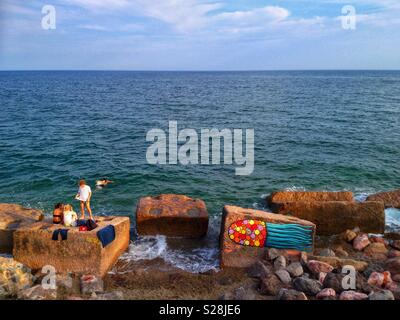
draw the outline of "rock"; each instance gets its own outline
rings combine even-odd
[[[128,247],[130,239],[130,221],[128,217],[118,217],[109,216],[105,217],[96,217],[97,228],[91,231],[84,232],[80,232],[78,228],[69,228],[67,241],[60,240],[56,241],[52,240],[52,234],[59,226],[45,221],[36,223],[28,227],[18,229],[14,234],[14,258],[30,268],[34,270],[42,269],[43,266],[50,265],[54,267],[58,274],[66,274],[69,272],[85,274],[93,274],[102,277],[108,272],[117,261],[119,257]],[[104,248],[97,235],[98,231],[110,225],[114,227],[115,235],[115,239]]]
[[[260,293],[266,295],[270,295],[274,296],[278,295],[279,291],[283,286],[283,285],[279,278],[274,274],[270,274],[265,277],[261,279],[260,289]]]
[[[400,274],[400,258],[394,258],[387,260],[385,264],[385,269],[389,271],[393,276]]]
[[[325,278],[327,274],[328,273],[322,272],[321,271],[318,275],[318,280],[321,284],[323,283]]]
[[[343,235],[343,238],[346,242],[350,243],[357,237],[357,233],[352,230],[346,230]]]
[[[388,253],[388,258],[393,258],[400,257],[400,251],[398,250],[390,250]]]
[[[285,224],[293,224],[293,223],[310,226],[315,229],[315,225],[310,222],[291,217],[279,215],[258,210],[248,209],[232,206],[225,206],[223,209],[223,214],[221,226],[220,239],[221,243],[220,246],[221,250],[220,259],[221,268],[230,267],[246,268],[265,257],[266,257],[267,248],[244,246],[237,243],[230,239],[228,232],[231,225],[237,221],[242,220],[261,220],[266,223]]]
[[[370,285],[369,285],[367,280],[361,273],[357,273],[356,276],[356,288],[357,290],[367,294],[371,293],[373,291],[373,287]],[[352,289],[354,288],[349,288]]]
[[[289,272],[283,269],[280,269],[276,271],[275,274],[281,281],[281,282],[285,284],[289,284],[291,282],[291,278]]]
[[[372,286],[385,287],[389,285],[393,282],[390,272],[386,271],[382,273],[376,272],[372,272],[369,277],[368,280],[368,284]]]
[[[369,300],[395,300],[395,298],[392,292],[388,290],[381,290],[383,291],[373,292],[368,296]]]
[[[321,250],[319,254],[319,256],[323,256],[332,257],[336,256],[335,252],[331,249],[327,248],[322,250]]]
[[[382,192],[371,195],[367,197],[367,201],[382,201],[385,207],[387,208],[391,207],[396,208],[400,208],[400,188],[399,190],[395,190],[387,192]]]
[[[312,273],[317,274],[321,272],[327,273],[331,272],[334,268],[330,265],[328,263],[316,260],[310,260],[307,264],[308,269],[312,272]]]
[[[271,273],[271,270],[260,261],[258,261],[255,263],[247,269],[247,273],[250,277],[255,278],[261,278],[270,273]]]
[[[395,275],[392,277],[393,281],[400,282],[400,274],[396,274],[398,275]]]
[[[206,235],[208,227],[208,213],[205,202],[199,199],[194,199],[184,195],[168,194],[163,194],[155,197],[144,197],[139,200],[136,211],[136,220],[137,230],[139,235],[163,235],[175,237],[196,238],[202,237]]]
[[[0,295],[4,297],[8,296],[13,297],[17,295],[19,291],[27,289],[31,287],[35,279],[31,272],[29,268],[11,258],[0,257],[0,288],[2,288]]]
[[[54,289],[46,289],[41,285],[37,285],[35,286],[18,292],[18,299],[25,300],[53,300],[57,299],[57,291]]]
[[[329,273],[325,276],[323,283],[323,287],[326,288],[332,288],[335,292],[340,293],[343,291],[344,291],[342,284],[342,279],[343,281],[344,276],[343,274]]]
[[[325,288],[316,295],[316,298],[321,300],[327,298],[332,297],[336,297],[336,293],[334,289],[330,288]]]
[[[390,242],[390,246],[395,249],[398,250],[400,250],[400,240],[394,240]]]
[[[283,256],[279,256],[279,257],[275,259],[274,264],[274,269],[277,270],[286,268],[286,258]]]
[[[0,253],[12,253],[13,247],[13,235],[16,230],[22,227],[30,225],[43,219],[43,212],[39,210],[25,208],[19,205],[15,204],[0,203]]]
[[[330,202],[293,202],[281,203],[274,212],[281,214],[286,214],[315,223],[317,227],[317,235],[334,235],[342,233],[348,229],[358,226],[363,232],[380,234],[384,232],[385,228],[385,216],[384,207],[382,202],[357,202],[334,201]]]
[[[277,298],[279,300],[308,300],[307,296],[302,292],[295,290],[282,288],[279,292]]]
[[[330,265],[335,269],[340,269],[344,267],[345,266],[352,266],[358,271],[364,271],[368,266],[368,262],[358,260],[348,259],[344,259],[336,257],[327,257],[315,256],[311,256],[312,259],[320,261],[325,262]]]
[[[295,279],[294,278],[293,284],[295,289],[304,293],[311,296],[314,296],[319,293],[322,289],[322,285],[316,280],[311,279],[303,277],[299,277]]]
[[[256,298],[255,293],[249,288],[239,287],[234,290],[234,300],[255,300]]]
[[[354,239],[353,244],[353,248],[356,250],[361,251],[369,245],[370,245],[370,242],[367,234],[360,234]]]
[[[115,300],[124,300],[124,295],[122,291],[113,291],[111,292],[100,294],[97,295],[96,300],[108,300],[106,301]]]
[[[339,247],[335,249],[336,253],[336,255],[343,258],[343,257],[347,257],[349,256],[348,252],[343,249],[344,248]]]
[[[353,192],[324,192],[302,191],[279,191],[271,193],[266,199],[267,203],[272,210],[276,210],[276,207],[283,203],[294,202],[315,202],[338,201],[346,201],[353,202]]]
[[[303,275],[304,271],[302,266],[300,262],[294,262],[290,264],[286,269],[292,277],[298,277],[302,275]]]
[[[385,244],[378,242],[373,242],[364,249],[364,254],[373,259],[374,260],[383,260],[387,258],[388,250],[385,245]]]
[[[281,254],[280,250],[272,248],[269,248],[267,251],[267,252],[266,256],[267,260],[273,261],[274,260],[281,255]]]
[[[386,248],[389,244],[383,237],[377,236],[372,236],[368,239],[370,239],[371,243],[380,243],[384,245],[385,245]]]
[[[352,290],[348,291],[343,291],[340,295],[339,300],[364,300],[368,299],[368,295],[354,291],[350,291]]]
[[[103,281],[101,278],[97,277],[94,275],[83,275],[81,278],[81,288],[82,294],[102,293],[104,290],[104,286]]]

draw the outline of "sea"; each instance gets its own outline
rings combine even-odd
[[[265,210],[265,197],[274,190],[349,190],[354,192],[357,200],[363,201],[368,194],[400,188],[400,71],[284,71],[232,72],[38,71],[1,71],[0,76],[0,202],[15,203],[42,210],[50,216],[56,202],[70,203],[79,211],[75,197],[78,180],[84,178],[93,189],[92,206],[95,215],[129,215],[132,222],[132,241],[129,251],[120,258],[125,261],[144,261],[158,258],[176,267],[192,272],[204,272],[218,267],[218,235],[222,207],[228,204]],[[151,129],[168,130],[169,121],[176,121],[179,130],[192,129],[199,133],[201,129],[254,129],[254,170],[250,176],[235,175],[236,164],[175,164],[155,165],[147,163],[146,152],[152,143],[145,138]],[[209,233],[205,239],[187,242],[175,241],[162,236],[140,237],[135,234],[135,209],[140,196],[174,193],[204,199],[210,215]],[[400,231],[400,210],[388,209],[386,215],[388,231]],[[115,182],[102,189],[95,188],[95,180],[105,177]]]

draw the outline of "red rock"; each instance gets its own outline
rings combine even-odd
[[[325,202],[321,201],[319,202],[288,202],[275,205],[275,212],[281,214],[286,214],[315,223],[317,227],[317,234],[322,235],[332,235],[339,234],[349,229],[359,227],[363,232],[380,234],[384,232],[385,226],[385,216],[383,202],[363,202],[329,201]]]
[[[383,274],[383,273],[376,272],[372,272],[368,279],[368,284],[372,286],[377,286],[382,287],[384,283],[385,277]]]
[[[391,207],[396,208],[400,208],[400,189],[396,190],[395,190],[387,192],[382,192],[371,195],[367,197],[367,201],[382,201],[384,204],[386,208]]]
[[[317,300],[318,299],[322,299],[332,297],[336,297],[336,293],[334,289],[330,288],[325,288],[316,295]]]
[[[193,199],[183,195],[167,194],[163,194],[155,197],[145,197],[140,199],[137,206],[136,217],[137,230],[140,235],[163,235],[175,237],[197,238],[206,235],[208,227],[208,212],[204,201],[197,199]]]
[[[246,268],[266,256],[267,248],[244,246],[236,243],[229,238],[228,230],[232,223],[241,220],[261,220],[268,223],[284,224],[289,223],[294,223],[307,226],[311,226],[315,229],[315,225],[307,221],[306,221],[292,217],[280,215],[252,209],[248,209],[232,206],[224,206],[221,226],[220,239],[221,243],[220,246],[221,250],[220,257],[221,268],[228,267],[233,267]],[[296,251],[299,256],[300,252]]]
[[[370,243],[369,239],[367,234],[361,234],[354,239],[353,244],[353,248],[359,251],[361,251],[365,249]]]
[[[12,253],[13,247],[13,235],[15,231],[19,228],[30,225],[43,219],[43,213],[41,210],[31,209],[25,208],[21,206],[16,204],[12,204],[0,203],[0,253]]]
[[[388,258],[391,258],[400,257],[400,251],[398,250],[390,250],[388,254]]]
[[[389,246],[388,245],[388,242],[382,237],[372,236],[371,235],[370,240],[373,243],[380,243],[386,246],[385,247]]]
[[[307,264],[308,269],[312,272],[312,273],[317,274],[321,272],[328,273],[332,271],[333,271],[334,268],[330,265],[327,263],[320,261],[314,260],[310,260]]]
[[[14,258],[35,271],[49,264],[56,269],[57,274],[65,274],[69,272],[96,275],[102,277],[108,272],[128,246],[130,238],[130,223],[128,217],[98,217],[96,220],[98,227],[92,231],[84,232],[80,232],[78,228],[69,228],[67,240],[60,240],[56,241],[52,240],[52,235],[54,230],[59,229],[60,226],[45,221],[36,223],[28,227],[18,229],[14,234],[14,248],[13,252]],[[97,236],[97,232],[108,225],[113,225],[115,229],[115,239],[104,248]]]
[[[368,299],[368,295],[366,294],[353,291],[343,291],[340,295],[339,299],[342,300],[366,300]]]

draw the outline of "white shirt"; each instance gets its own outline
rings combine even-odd
[[[72,227],[76,226],[77,214],[73,211],[66,211],[63,213],[64,219],[64,225],[68,227]]]
[[[87,201],[89,197],[90,193],[91,195],[91,190],[90,186],[86,185],[79,187],[78,193],[80,202],[81,201]]]

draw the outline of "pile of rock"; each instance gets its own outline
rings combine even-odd
[[[382,272],[373,272],[366,276],[366,272],[360,271],[356,271],[355,283],[355,287],[347,286],[346,273],[342,273],[341,264],[334,266],[322,260],[317,256],[309,256],[303,252],[300,256],[288,255],[287,251],[273,249],[269,249],[265,258],[248,268],[248,272],[249,276],[259,279],[259,292],[264,295],[273,296],[279,300],[306,300],[310,299],[333,300],[389,300],[400,299],[398,283],[391,278],[391,271]],[[391,270],[398,272],[400,264],[398,262],[390,262]],[[341,260],[335,256],[329,257]]]
[[[384,232],[385,224],[385,220],[384,205],[382,201],[376,201],[356,202],[354,201],[352,192],[313,192],[291,191],[280,191],[272,193],[266,200],[273,212],[293,216],[316,223],[318,235],[332,235],[339,234],[349,228],[353,228],[358,227],[365,232],[380,234]]]

